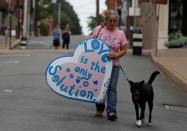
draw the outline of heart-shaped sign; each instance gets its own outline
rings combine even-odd
[[[88,102],[99,103],[103,103],[105,99],[106,94],[110,80],[112,70],[113,62],[107,55],[107,53],[111,51],[109,47],[104,41],[96,39],[87,39],[89,40],[82,41],[76,48],[74,52],[73,56],[62,56],[53,60],[48,66],[46,70],[46,80],[49,86],[53,91],[59,95],[69,98],[82,101]]]

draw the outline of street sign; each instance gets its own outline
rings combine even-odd
[[[140,8],[136,7],[130,7],[129,10],[129,16],[140,16]]]
[[[52,0],[52,4],[53,2],[55,5],[56,1],[57,0]]]
[[[95,103],[104,103],[105,97],[108,87],[110,80],[112,70],[113,62],[107,55],[107,53],[111,51],[109,47],[104,41],[96,39],[90,39],[88,40],[82,41],[77,47],[74,52],[73,56],[62,56],[53,60],[48,66],[46,70],[46,79],[47,83],[52,90],[57,94],[71,99]]]

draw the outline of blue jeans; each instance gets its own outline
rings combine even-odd
[[[108,88],[107,95],[107,108],[106,110],[108,116],[111,113],[118,113],[116,112],[117,98],[117,86],[119,74],[120,66],[113,66],[111,77],[110,83]],[[96,110],[99,112],[103,112],[105,108],[105,104],[96,104]]]

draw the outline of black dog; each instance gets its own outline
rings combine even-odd
[[[130,83],[130,88],[132,95],[132,100],[135,106],[136,114],[136,124],[139,128],[141,126],[144,121],[144,115],[146,104],[147,101],[149,108],[149,120],[148,125],[150,126],[152,125],[151,121],[152,115],[151,117],[153,106],[153,102],[154,94],[152,85],[151,85],[153,81],[158,74],[160,74],[160,72],[158,71],[154,71],[151,76],[148,82],[146,84],[144,81],[136,82],[129,81]],[[139,115],[139,106],[141,110],[140,118]]]

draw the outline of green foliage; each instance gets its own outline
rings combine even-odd
[[[92,16],[89,17],[88,27],[91,32],[93,32],[93,31],[96,26],[96,17]],[[103,24],[104,20],[104,17],[100,15],[99,16],[99,24]]]
[[[80,21],[77,16],[77,15],[74,11],[72,6],[67,2],[64,0],[59,1],[61,2],[62,8],[62,14],[63,14],[61,18],[62,22],[61,20],[62,24],[62,29],[65,29],[65,25],[68,24],[70,24],[70,26],[72,34],[80,34],[82,33],[81,30],[82,29],[80,25]]]
[[[54,10],[53,6],[49,6],[46,8],[42,5],[40,6],[36,6],[36,21],[40,21],[40,20],[52,17],[56,14],[58,13],[56,12],[58,11]],[[43,3],[43,4],[48,5],[50,5],[50,0],[44,0]],[[38,3],[40,0],[37,0]]]
[[[59,0],[60,3],[61,1],[61,29],[64,29],[66,24],[70,24],[72,34],[80,34],[82,33],[81,30],[80,22],[78,18],[76,13],[74,12],[73,8],[69,3],[64,0]],[[39,21],[43,19],[49,18],[53,18],[54,20],[53,26],[55,27],[56,23],[57,25],[58,19],[57,4],[53,4],[52,5],[51,0],[43,0],[43,3],[44,4],[36,7],[36,21]],[[43,5],[50,5],[48,6],[43,6]],[[36,0],[39,1],[41,0]]]
[[[187,37],[183,37],[183,36],[177,39],[174,39],[165,43],[164,45],[169,48],[187,48]]]
[[[43,36],[48,36],[49,32],[49,25],[42,23],[40,25],[40,34]]]
[[[169,41],[181,38],[182,36],[183,38],[183,36],[181,32],[177,32],[169,34]]]
[[[187,37],[184,37],[181,32],[177,32],[169,34],[169,38],[168,39],[169,41],[163,44],[167,47],[170,48],[183,48],[187,47]]]

